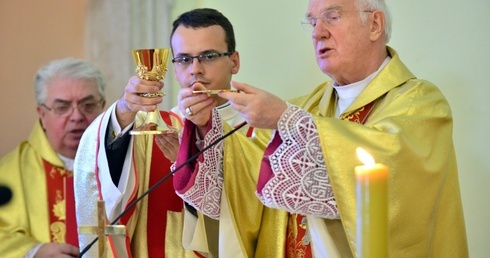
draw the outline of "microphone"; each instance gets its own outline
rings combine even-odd
[[[10,188],[6,186],[1,186],[0,184],[0,206],[6,204],[11,200],[12,196],[12,192]]]
[[[174,170],[170,172],[158,181],[146,191],[142,193],[139,197],[128,205],[125,210],[122,211],[110,224],[111,226],[115,224],[141,200],[169,178],[176,172],[186,165],[198,158],[200,155],[210,148],[214,146],[226,138],[240,129],[248,123],[245,121],[223,136],[219,138],[213,142],[191,157],[179,166],[174,169]],[[81,258],[97,241],[99,237],[95,237],[95,239],[84,248],[80,253],[78,258]]]

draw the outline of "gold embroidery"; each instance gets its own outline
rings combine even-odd
[[[70,209],[67,205],[66,195],[72,196],[72,184],[73,172],[64,168],[57,167],[43,160],[45,172],[46,174],[48,210],[49,216],[49,234],[52,242],[59,243],[64,243],[68,240],[74,242],[71,244],[76,244],[76,230],[71,237],[73,239],[67,239],[67,230],[70,225],[66,225],[67,213]],[[75,224],[75,219],[71,221]]]
[[[56,174],[57,171],[55,167],[53,167],[49,172],[49,176],[52,178],[54,178]]]
[[[300,225],[299,226],[305,230],[305,235],[303,237],[301,242],[305,245],[305,246],[310,244],[310,238],[309,231],[307,229],[307,218],[308,217],[304,216],[301,221]]]
[[[52,236],[53,242],[60,243],[65,243],[66,230],[66,226],[65,223],[59,222],[55,222],[51,224],[50,229]]]
[[[363,107],[353,112],[345,115],[341,115],[343,116],[339,119],[346,120],[347,120],[358,123],[361,123],[361,112],[364,111],[365,107]]]
[[[288,233],[289,245],[287,248],[287,257],[294,258],[301,258],[309,256],[307,250],[310,244],[310,238],[308,233],[306,229],[307,227],[307,221],[306,216],[295,214],[291,214],[288,221]],[[305,230],[305,236],[299,236],[298,228],[301,228]],[[298,216],[300,216],[301,221],[298,225]],[[301,239],[297,238],[301,237]]]
[[[68,177],[72,177],[73,175],[73,171],[67,170],[63,168],[55,167],[53,167],[49,172],[50,177],[53,178],[58,174],[63,177],[63,176]]]
[[[299,226],[304,229],[306,229],[307,225],[307,224],[306,220],[307,221],[306,217],[303,217]]]
[[[65,190],[63,185],[63,189],[55,189],[55,195],[54,199],[55,203],[51,208],[52,216],[56,217],[56,221],[50,224],[50,229],[53,241],[57,243],[66,243],[66,202],[64,194]],[[57,167],[52,167],[49,171],[49,176],[54,179],[59,177],[64,178],[74,176],[72,171]]]
[[[56,195],[55,199],[56,197],[56,202],[62,201],[63,199],[63,194],[62,190],[56,190]]]
[[[60,220],[65,220],[66,218],[66,209],[65,200],[61,200],[56,203],[53,208],[53,214]]]

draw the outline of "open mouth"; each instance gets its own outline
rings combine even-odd
[[[71,135],[73,137],[81,137],[85,130],[83,129],[77,129],[69,131],[69,135]]]
[[[321,54],[324,54],[331,50],[330,48],[323,48],[318,51],[320,55]]]

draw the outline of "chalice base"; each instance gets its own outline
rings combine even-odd
[[[131,131],[130,132],[131,135],[153,135],[160,134],[171,133],[175,130],[168,129],[170,130],[156,130],[158,129],[151,130],[147,130],[146,127],[151,126],[153,126],[153,124],[147,124],[149,125],[141,126],[141,127]]]
[[[164,134],[168,134],[176,132],[178,130],[167,125],[161,117],[160,112],[158,111],[154,111],[152,112],[148,112],[146,117],[145,120],[142,125],[130,131],[131,136],[132,135],[147,135]]]

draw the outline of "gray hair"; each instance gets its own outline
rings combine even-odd
[[[385,36],[385,43],[388,43],[391,37],[392,27],[392,20],[391,15],[387,6],[384,0],[357,0],[356,3],[360,11],[361,10],[378,10],[384,13],[385,15],[385,28],[384,32]],[[367,20],[368,14],[364,12],[361,12],[361,19],[364,23]]]
[[[101,71],[95,66],[87,61],[70,58],[61,59],[53,61],[39,69],[36,75],[34,84],[36,101],[38,105],[43,104],[47,97],[47,87],[51,81],[59,78],[63,78],[77,80],[95,80],[96,84],[97,84],[99,93],[104,100],[105,98],[105,81]]]

